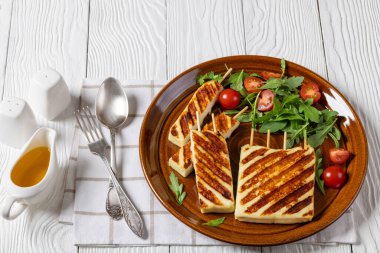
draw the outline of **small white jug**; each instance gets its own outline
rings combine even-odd
[[[46,201],[47,199],[53,192],[57,176],[58,168],[55,145],[56,137],[56,132],[52,129],[43,127],[38,129],[20,151],[20,155],[16,160],[14,164],[7,169],[2,179],[2,184],[8,195],[2,204],[1,211],[3,217],[9,220],[13,219],[20,215],[28,206]],[[12,172],[19,160],[27,153],[33,149],[40,147],[47,147],[50,151],[50,155],[48,167],[44,176],[38,183],[28,187],[23,187],[14,183],[12,179]]]

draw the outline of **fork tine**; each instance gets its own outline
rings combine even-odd
[[[79,118],[78,115],[79,113],[80,115],[80,111],[78,110],[79,111],[75,111],[74,114],[76,118],[78,124],[80,128],[84,134],[88,142],[90,142],[90,139],[89,139],[85,130],[81,123]]]
[[[91,117],[90,118],[90,119],[92,123],[93,128],[95,133],[98,138],[98,139],[102,139],[103,137],[102,133],[101,133],[97,123],[96,122],[92,116],[91,112],[88,106],[85,106],[87,107],[83,109],[86,109]]]
[[[85,130],[84,132],[87,138],[90,143],[95,141],[95,139],[92,135],[91,130],[86,122],[85,123],[84,116],[81,115],[83,111],[83,109],[79,109],[77,112],[78,114],[78,118],[80,119],[82,126]]]
[[[91,124],[90,118],[92,118],[91,112],[89,112],[89,115],[85,107],[84,108],[83,106],[82,111],[85,117],[87,122],[86,123],[87,127],[88,126],[89,131],[91,135],[95,142],[96,141],[98,140],[98,139],[96,135],[95,127]]]

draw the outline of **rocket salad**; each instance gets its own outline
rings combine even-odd
[[[306,82],[302,76],[286,76],[286,62],[283,58],[280,63],[280,73],[267,72],[255,73],[248,73],[243,69],[230,75],[226,82],[225,89],[219,97],[219,101],[223,108],[226,109],[225,113],[231,115],[237,114],[244,106],[250,106],[251,110],[238,116],[237,121],[251,123],[254,130],[258,127],[259,132],[266,133],[269,129],[271,133],[286,132],[288,136],[286,145],[289,149],[302,140],[306,136],[307,142],[311,147],[316,148],[322,144],[326,138],[331,138],[334,142],[337,149],[339,148],[339,142],[341,138],[341,133],[339,129],[336,125],[338,118],[338,112],[323,108],[317,105],[321,97],[321,92],[317,84],[310,82]],[[316,182],[323,194],[324,192],[324,183],[321,177],[323,173],[323,168],[321,168],[321,157],[319,157]],[[221,80],[221,75],[210,72],[199,77],[198,81],[201,85],[207,80]],[[316,152],[320,155],[320,150]]]

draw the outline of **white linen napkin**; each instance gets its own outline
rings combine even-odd
[[[90,153],[83,135],[77,127],[70,160],[70,168],[68,169],[65,190],[60,218],[60,222],[68,224],[74,224],[75,240],[76,245],[159,245],[165,244],[176,245],[229,245],[210,238],[193,230],[172,216],[159,202],[151,191],[145,179],[141,168],[138,151],[138,142],[140,129],[144,114],[153,98],[168,81],[137,81],[131,80],[121,82],[128,96],[130,108],[130,117],[126,125],[117,136],[116,147],[118,166],[118,171],[121,183],[141,214],[149,237],[143,240],[134,235],[126,225],[124,220],[114,221],[105,213],[105,201],[108,189],[108,176],[101,159]],[[327,229],[296,243],[317,244],[358,243],[358,238],[354,226],[353,213],[349,210],[336,222]],[[96,96],[101,80],[84,80],[81,96],[81,106],[87,105],[93,110]],[[102,128],[103,133],[109,143],[108,129]]]

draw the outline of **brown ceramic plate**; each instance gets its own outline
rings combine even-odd
[[[163,205],[179,220],[197,231],[216,239],[231,243],[246,245],[274,245],[292,242],[309,236],[327,227],[340,217],[352,203],[359,192],[366,173],[367,161],[367,143],[365,133],[357,114],[344,96],[330,83],[315,73],[303,67],[287,61],[287,76],[304,76],[306,81],[312,81],[318,84],[323,93],[320,104],[338,112],[341,117],[338,123],[343,135],[341,146],[347,148],[353,155],[350,161],[346,167],[348,179],[344,187],[339,190],[328,189],[324,197],[316,187],[315,192],[315,216],[312,222],[290,225],[245,223],[235,220],[233,214],[202,214],[199,209],[194,173],[185,178],[177,174],[180,181],[184,186],[187,196],[182,206],[178,205],[169,187],[169,175],[172,170],[168,167],[168,159],[179,148],[168,141],[169,128],[186,105],[192,94],[199,87],[195,80],[198,75],[213,71],[217,73],[225,73],[225,64],[237,70],[243,69],[249,73],[265,71],[279,72],[280,66],[280,59],[261,56],[233,56],[213,60],[197,65],[182,73],[167,84],[150,105],[143,122],[140,135],[140,157],[145,176],[152,190]],[[229,147],[235,187],[239,161],[240,147],[249,142],[250,125],[242,124],[227,141]],[[217,228],[201,225],[205,222],[223,216],[227,217],[225,222]],[[271,148],[281,148],[282,136],[271,135]],[[322,146],[324,157],[328,157],[328,149],[334,146],[332,141],[327,139]],[[265,135],[255,134],[255,144],[265,145]],[[327,167],[328,159],[324,159]]]

